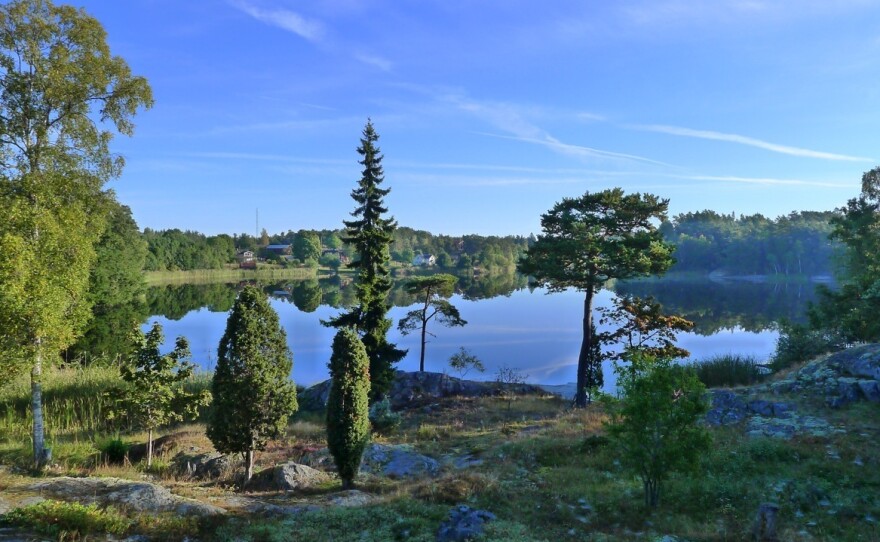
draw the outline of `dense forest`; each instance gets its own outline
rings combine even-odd
[[[677,215],[659,227],[666,240],[676,245],[674,272],[710,273],[717,270],[736,275],[831,275],[833,268],[834,256],[840,245],[828,238],[832,228],[830,220],[839,213],[833,211],[821,212],[803,211],[772,219],[759,215],[726,215],[707,210]],[[145,266],[147,271],[205,269],[215,269],[234,262],[237,251],[252,250],[261,258],[296,265],[339,267],[339,257],[352,258],[351,250],[342,240],[342,230],[292,230],[272,235],[264,230],[261,236],[245,234],[207,236],[197,232],[174,229],[161,231],[145,229],[142,235],[148,250]],[[517,261],[535,237],[466,235],[462,236],[435,235],[426,231],[401,226],[395,230],[391,253],[392,261],[409,266],[418,254],[434,255],[436,268],[446,270],[478,270],[482,272],[512,272]],[[264,248],[271,244],[291,245],[292,257],[288,262]]]
[[[803,211],[793,213],[773,220],[760,215],[725,215],[707,210],[702,212],[680,214],[659,227],[666,240],[677,246],[675,257],[677,261],[671,271],[707,273],[718,270],[737,275],[828,275],[832,273],[835,252],[839,250],[839,244],[828,239],[833,227],[829,221],[839,213]]]

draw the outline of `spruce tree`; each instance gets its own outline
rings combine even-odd
[[[361,155],[362,175],[357,187],[351,194],[357,205],[352,214],[356,220],[343,221],[346,229],[343,241],[353,246],[357,254],[350,266],[356,270],[356,293],[358,305],[327,322],[332,327],[354,327],[360,336],[370,361],[369,365],[371,381],[370,399],[374,401],[382,398],[390,389],[394,374],[393,365],[404,357],[406,353],[387,341],[386,335],[393,322],[387,315],[389,307],[387,298],[392,286],[389,269],[390,247],[397,224],[393,217],[383,218],[388,211],[382,200],[391,190],[379,188],[385,178],[381,162],[383,157],[376,143],[379,137],[369,119],[363,131],[357,152]]]
[[[264,450],[268,440],[281,436],[286,425],[288,416],[297,410],[296,389],[290,377],[292,366],[292,356],[277,314],[269,305],[266,295],[255,286],[247,286],[240,293],[228,318],[226,330],[219,344],[217,364],[212,383],[214,405],[207,429],[208,436],[218,451],[225,453],[246,453],[246,482],[252,478],[255,450]]]
[[[363,452],[369,439],[370,429],[368,398],[370,386],[369,361],[365,347],[355,331],[351,328],[342,328],[337,333],[333,342],[331,359],[329,365],[331,381],[327,410],[327,437],[329,449],[334,459],[344,489],[350,489],[358,472]]]

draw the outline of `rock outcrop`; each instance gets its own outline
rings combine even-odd
[[[42,494],[61,500],[78,502],[84,504],[98,503],[100,505],[120,505],[136,511],[145,512],[171,512],[183,515],[192,515],[211,516],[225,513],[224,509],[172,494],[167,488],[146,482],[137,482],[115,478],[102,478],[98,477],[84,478],[60,477],[39,482],[30,486],[29,489],[38,491]]]
[[[768,389],[774,393],[806,393],[822,398],[827,405],[836,408],[861,400],[880,402],[880,344],[870,344],[844,350],[812,361],[783,380],[771,384]]]
[[[268,468],[256,474],[246,487],[250,489],[291,491],[311,487],[328,480],[329,476],[323,472],[308,466],[292,462],[288,462],[283,464]]]
[[[443,397],[452,396],[476,397],[497,395],[503,390],[508,390],[518,394],[538,394],[545,393],[539,386],[527,384],[502,385],[496,382],[483,382],[463,380],[440,373],[432,372],[412,372],[396,371],[395,378],[389,393],[389,398],[392,408],[400,409],[431,402]],[[298,401],[300,410],[319,410],[325,408],[329,395],[330,381],[328,380],[308,388],[299,394]]]
[[[440,470],[440,465],[437,460],[414,451],[411,446],[403,444],[396,445],[373,443],[366,447],[361,461],[360,473],[386,477],[394,479],[429,477],[437,476]],[[310,466],[329,470],[334,469],[333,461],[326,447],[303,456],[302,461]]]

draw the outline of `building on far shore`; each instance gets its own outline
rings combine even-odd
[[[411,265],[418,266],[431,266],[435,265],[436,261],[436,257],[431,254],[417,254],[414,258]]]
[[[292,249],[290,244],[270,244],[265,247],[268,253],[276,254],[281,256],[292,255]]]

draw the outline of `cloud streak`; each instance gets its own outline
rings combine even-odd
[[[293,33],[311,42],[318,42],[323,39],[325,32],[324,26],[318,21],[308,19],[288,9],[262,9],[242,0],[231,0],[229,4],[257,20]]]
[[[529,113],[526,109],[503,103],[480,102],[457,95],[441,96],[441,100],[452,104],[461,110],[469,113],[481,119],[507,134],[496,134],[484,132],[475,132],[481,135],[519,141],[543,146],[558,153],[583,159],[604,159],[632,161],[664,166],[671,165],[655,160],[635,155],[604,150],[563,142],[529,120]],[[580,120],[599,121],[602,117],[588,114]]]
[[[663,125],[633,125],[628,128],[637,130],[661,133],[671,135],[728,142],[759,148],[773,152],[794,156],[836,161],[873,162],[871,158],[852,156],[813,150],[773,143],[745,136],[706,130],[698,130],[682,127]]]

